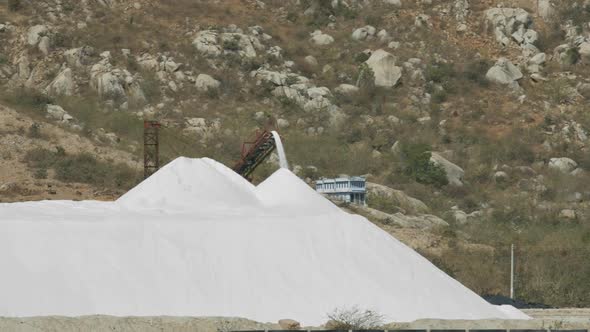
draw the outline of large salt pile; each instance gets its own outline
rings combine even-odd
[[[253,185],[225,166],[207,158],[198,159],[178,158],[161,169],[156,176],[152,176],[127,193],[118,200],[119,204],[132,208],[155,208],[162,209],[174,207],[178,209],[193,209],[202,207],[201,211],[220,210],[243,207],[256,208],[261,204],[253,193],[255,188]]]
[[[206,159],[189,160],[184,158],[175,161],[114,203],[82,202],[52,202],[0,204],[0,259],[2,266],[0,277],[0,316],[66,315],[71,316],[99,314],[123,316],[237,316],[271,323],[283,318],[294,318],[307,325],[319,325],[327,320],[326,314],[336,308],[355,306],[378,311],[392,321],[410,321],[423,318],[459,319],[527,318],[519,312],[503,309],[491,305],[444,273],[418,254],[363,218],[345,213],[317,193],[286,169],[280,170],[256,188],[219,163]]]

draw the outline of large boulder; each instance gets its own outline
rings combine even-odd
[[[485,77],[490,81],[495,83],[508,85],[522,79],[523,75],[521,71],[506,58],[500,58],[493,67],[489,69]]]
[[[430,161],[437,165],[441,166],[444,170],[446,174],[447,179],[450,185],[455,186],[463,186],[464,171],[462,168],[446,159],[438,153],[432,152]]]
[[[411,228],[426,229],[434,227],[442,227],[450,225],[446,221],[436,216],[428,214],[414,215],[405,215],[401,213],[389,214],[369,207],[359,206],[355,209],[362,211],[364,215],[368,215],[374,219],[384,224],[396,226],[404,228]]]
[[[48,117],[58,121],[66,123],[72,121],[73,117],[66,112],[61,106],[57,105],[48,104],[46,107],[47,115]]]
[[[73,77],[72,71],[70,68],[66,68],[61,71],[53,81],[47,86],[46,91],[48,95],[53,96],[72,96],[75,91],[75,83]]]
[[[47,34],[49,30],[48,30],[47,26],[43,25],[35,25],[28,30],[27,35],[27,42],[30,46],[34,46],[38,45],[41,40],[41,38]]]
[[[357,94],[359,92],[359,88],[357,86],[349,84],[341,84],[334,90],[338,93],[339,93],[343,95],[347,95],[349,96]]]
[[[353,31],[352,36],[351,34],[352,39],[359,41],[368,40],[372,39],[375,36],[376,32],[376,28],[372,26],[368,25],[357,29]]]
[[[139,83],[131,73],[126,70],[115,68],[110,64],[109,59],[105,54],[104,59],[91,67],[90,74],[90,85],[97,93],[101,98],[124,102],[128,100],[138,103],[143,103],[147,100]]]
[[[579,83],[577,87],[577,90],[580,95],[587,99],[590,99],[590,83]]]
[[[562,173],[570,173],[576,169],[578,165],[575,161],[569,158],[562,157],[560,158],[551,158],[547,166],[551,169],[558,171]]]
[[[221,42],[225,52],[233,52],[237,53],[242,57],[249,58],[253,58],[257,56],[256,47],[260,48],[258,38],[239,33],[223,33],[220,37]]]
[[[590,60],[590,41],[583,41],[578,47],[578,51],[581,57],[586,61]]]
[[[38,49],[46,56],[50,53],[51,49],[51,39],[47,36],[42,36],[38,44]]]
[[[214,90],[219,88],[221,84],[222,83],[215,79],[211,76],[206,74],[199,74],[196,80],[196,86],[198,90],[202,92],[206,92],[210,90]]]
[[[122,84],[120,77],[114,72],[110,70],[106,67],[99,64],[96,65],[91,68],[91,87],[95,89],[99,96],[106,99],[125,99],[126,95],[125,90]]]
[[[314,44],[319,46],[323,46],[331,44],[334,42],[334,38],[331,36],[327,34],[325,34],[321,31],[319,30],[315,30],[311,35],[310,41]]]
[[[157,58],[148,53],[144,53],[139,56],[136,60],[138,65],[144,70],[145,70],[153,72],[158,72],[160,69],[160,63]]]
[[[556,14],[556,10],[552,2],[552,0],[537,0],[537,11],[538,15],[544,19],[551,19]]]
[[[31,75],[31,64],[29,59],[27,55],[23,54],[24,55],[20,56],[17,62],[18,76],[19,79],[23,80],[27,80]]]
[[[222,51],[222,47],[218,43],[218,32],[211,30],[205,30],[199,32],[195,38],[192,43],[195,48],[201,53],[205,55],[213,56],[217,56],[221,55]]]
[[[252,30],[253,35],[248,35],[241,32],[241,29],[234,28],[229,30],[232,32],[225,32],[221,33],[214,30],[208,30],[200,31],[193,40],[192,44],[201,54],[211,56],[218,56],[225,53],[233,53],[237,54],[241,57],[248,58],[253,58],[257,56],[257,50],[263,50],[264,46],[260,41],[256,35],[260,35],[257,29]],[[266,35],[262,34],[263,38]]]
[[[393,87],[398,83],[402,75],[402,68],[395,65],[396,60],[394,56],[385,50],[379,49],[372,54],[366,63],[373,72],[376,86],[385,87]]]
[[[76,67],[80,68],[91,64],[92,58],[96,53],[93,47],[87,46],[83,46],[85,47],[76,48],[68,50],[64,52],[64,56],[68,66],[72,67]]]
[[[415,215],[422,214],[426,214],[430,212],[430,209],[421,201],[407,195],[402,191],[396,190],[392,188],[375,183],[367,182],[367,191],[368,193],[390,201],[392,205],[400,209],[403,214]]]

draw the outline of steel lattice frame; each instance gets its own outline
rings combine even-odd
[[[155,121],[144,121],[144,178],[148,178],[150,176],[158,170],[160,166],[159,159],[159,130],[161,126],[159,122]]]

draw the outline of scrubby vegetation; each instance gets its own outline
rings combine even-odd
[[[34,170],[37,178],[47,178],[49,169],[53,172],[57,180],[69,183],[85,183],[107,188],[120,189],[128,189],[134,186],[139,180],[139,174],[128,166],[123,164],[114,164],[98,160],[92,154],[86,153],[71,155],[67,154],[62,147],[56,147],[55,151],[40,148],[29,151],[25,157],[28,166]]]

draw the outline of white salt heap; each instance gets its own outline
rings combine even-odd
[[[362,217],[346,214],[310,188],[288,170],[282,168],[256,188],[224,166],[212,160],[178,158],[116,202],[49,202],[0,204],[0,316],[64,315],[69,316],[100,314],[122,316],[238,316],[264,322],[274,322],[283,318],[294,318],[306,325],[320,325],[327,320],[326,314],[336,308],[356,306],[381,312],[390,321],[411,321],[423,318],[457,319],[528,318],[521,312],[491,305],[434,266],[421,256]]]

